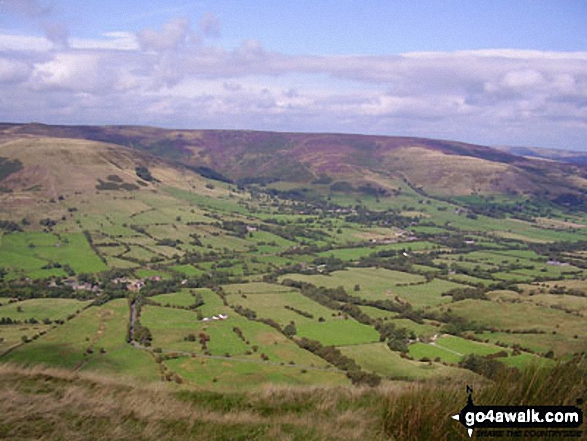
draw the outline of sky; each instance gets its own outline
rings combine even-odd
[[[58,124],[128,124],[191,129],[243,129],[294,132],[327,132],[409,136],[448,139],[486,145],[532,146],[587,151],[587,0],[369,0],[201,0],[0,0],[0,121]]]

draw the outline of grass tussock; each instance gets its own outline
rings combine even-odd
[[[241,393],[221,393],[167,384],[144,386],[94,374],[78,373],[52,368],[35,367],[27,368],[6,364],[0,366],[0,439],[29,440],[203,440],[449,440],[469,439],[461,425],[450,419],[466,402],[465,384],[429,383],[396,383],[374,388],[267,387],[257,392]],[[578,363],[568,363],[549,370],[532,368],[522,373],[507,372],[493,382],[481,381],[473,385],[476,404],[575,404],[578,398],[587,399],[587,383],[585,367]]]
[[[399,394],[388,396],[382,418],[382,430],[390,440],[420,440],[424,439],[445,440],[466,440],[470,439],[461,425],[452,420],[450,416],[458,413],[466,403],[466,394],[465,385],[442,385],[424,384],[415,386]],[[587,401],[587,367],[584,362],[573,361],[568,363],[559,364],[552,368],[541,368],[535,365],[522,372],[514,371],[505,372],[493,380],[473,384],[474,392],[473,396],[475,404],[482,405],[576,405],[578,398]],[[498,439],[510,439],[505,436]]]

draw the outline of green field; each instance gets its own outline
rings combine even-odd
[[[431,364],[408,360],[401,358],[399,354],[390,350],[384,343],[373,343],[369,344],[341,347],[340,348],[343,354],[352,358],[366,371],[373,372],[391,379],[404,379],[413,380],[454,375],[456,373],[454,369],[438,364]]]
[[[14,233],[2,236],[0,243],[0,267],[8,268],[17,273],[33,278],[43,278],[53,275],[63,276],[67,274],[60,268],[66,264],[77,273],[91,273],[107,270],[106,266],[92,250],[83,234],[76,234],[56,235],[34,232],[36,233]],[[56,264],[60,266],[49,271],[42,270],[43,266]]]
[[[188,307],[194,305],[195,301],[195,297],[191,293],[189,289],[185,289],[175,293],[164,294],[158,295],[151,297],[152,300],[161,304],[164,306],[170,305],[175,306]],[[195,293],[195,289],[193,292]]]
[[[3,354],[12,348],[17,346],[23,344],[23,338],[28,339],[37,338],[51,329],[50,325],[37,324],[35,325],[27,325],[20,324],[16,325],[6,325],[0,326],[0,354]]]
[[[428,175],[417,174],[403,148],[384,153],[366,169],[335,177],[300,162],[300,182],[288,182],[274,176],[244,185],[236,174],[221,182],[165,162],[141,160],[150,167],[154,180],[141,181],[129,152],[115,154],[102,144],[89,148],[78,139],[70,147],[84,153],[77,160],[84,173],[76,182],[77,189],[56,196],[41,185],[0,194],[0,198],[16,205],[0,206],[2,231],[0,237],[0,319],[19,323],[0,325],[0,351],[2,360],[132,376],[148,383],[178,374],[185,384],[221,390],[254,389],[266,383],[315,386],[348,384],[349,380],[325,360],[295,344],[303,337],[337,348],[368,372],[373,372],[385,379],[422,380],[461,376],[462,370],[433,361],[456,364],[467,354],[486,356],[505,350],[510,355],[499,358],[505,365],[523,368],[535,362],[547,363],[545,356],[565,359],[587,350],[584,314],[587,309],[587,255],[579,241],[587,239],[586,215],[529,195],[484,194],[482,190],[456,185],[457,195],[443,195]],[[406,329],[417,338],[404,338],[410,357],[427,358],[433,362],[412,361],[389,349],[376,330],[383,323]],[[152,334],[151,345],[138,349],[126,341],[132,300],[142,306],[140,324]],[[332,289],[342,287],[353,299],[327,292],[316,302],[310,292],[281,284],[286,278]],[[45,158],[58,154],[61,162],[54,166],[62,172],[70,154],[48,148],[57,142],[48,138],[40,143],[24,142]],[[71,292],[65,285],[88,281],[95,290]],[[407,167],[398,176],[380,171],[397,161]],[[476,297],[457,301],[444,294],[459,288],[463,297]],[[115,182],[137,183],[137,189],[116,189]],[[15,149],[25,162],[40,160]],[[197,158],[200,133],[190,145]],[[64,288],[57,295],[70,298],[51,299],[55,287]],[[472,168],[480,159],[462,158]],[[439,187],[449,178],[441,173],[437,179]],[[241,161],[258,161],[244,152]],[[139,291],[129,282],[147,283]],[[388,300],[377,305],[391,312],[364,303]],[[447,156],[437,152],[431,156],[439,160]],[[201,169],[203,174],[225,171]],[[358,307],[366,316],[354,315]]]
[[[462,354],[453,352],[442,347],[426,343],[414,343],[409,346],[409,355],[417,360],[421,360],[425,359],[430,360],[434,360],[439,359],[446,362],[456,364],[462,359]]]
[[[331,320],[321,323],[308,323],[298,329],[298,336],[320,341],[324,345],[332,345],[337,346],[348,345],[352,345],[379,341],[379,335],[375,329],[357,322],[351,319],[340,319],[338,320]]]
[[[291,289],[285,290],[279,285],[272,285],[260,283],[228,285],[223,288],[228,294],[229,303],[239,305],[251,309],[256,312],[258,317],[271,318],[278,322],[280,325],[284,326],[293,321],[298,327],[303,326],[309,323],[317,322],[320,317],[327,321],[330,320],[334,311],[319,304],[312,300],[305,297],[296,290]],[[287,307],[296,309],[301,312],[314,316],[311,318],[307,317]]]
[[[392,250],[399,251],[417,251],[433,249],[437,247],[436,244],[426,241],[413,241],[411,242],[402,242],[394,244],[380,245],[376,245],[365,247],[342,248],[320,253],[317,255],[325,257],[333,256],[334,257],[343,260],[357,260],[362,257],[382,251]]]
[[[268,384],[272,384],[284,386],[339,386],[351,384],[343,373],[327,370],[317,370],[301,367],[266,363],[251,360],[247,361],[207,359],[182,357],[165,361],[165,365],[179,374],[183,378],[197,385],[208,389],[224,391],[253,390]]]
[[[130,346],[126,341],[126,321],[128,317],[128,308],[126,299],[112,301],[100,307],[91,307],[63,325],[58,325],[49,330],[46,335],[41,338],[25,344],[5,356],[5,360],[26,364],[34,364],[38,363],[80,370],[97,370],[116,375],[134,376],[140,379],[152,381],[158,379],[157,368],[151,357],[147,354]]]
[[[92,302],[86,301],[81,301],[70,299],[32,299],[3,305],[0,308],[0,318],[5,317],[22,322],[33,318],[40,322],[45,319],[52,321],[59,320],[64,320],[69,316],[81,310]]]
[[[462,287],[463,285],[448,281],[437,279],[427,282],[423,276],[379,268],[353,268],[343,271],[336,271],[329,275],[312,275],[288,274],[281,276],[280,280],[290,279],[309,283],[330,288],[341,286],[350,294],[371,300],[383,300],[388,299],[393,300],[397,296],[417,307],[430,306],[450,302],[450,297],[442,297],[442,293],[446,292],[454,288]],[[355,291],[355,285],[359,285],[359,291]]]
[[[330,288],[334,288],[341,286],[349,292],[354,291],[354,286],[358,284],[360,288],[360,295],[365,297],[370,296],[374,298],[386,293],[390,289],[395,288],[397,284],[420,282],[424,282],[424,277],[407,273],[379,268],[352,268],[344,271],[336,271],[328,275],[312,275],[288,274],[281,276],[281,280],[289,278],[295,280],[303,281]]]
[[[409,346],[409,354],[416,359],[426,358],[432,360],[438,358],[443,361],[451,363],[458,363],[465,356],[471,354],[485,356],[504,351],[504,348],[495,345],[474,341],[451,335],[444,335],[439,337],[434,341],[427,343],[415,343]],[[511,350],[505,349],[509,356],[498,359],[511,366],[524,367],[534,360],[539,359],[529,354],[521,354],[514,357],[512,361],[507,360],[511,354]]]
[[[185,337],[191,333],[197,336],[202,332],[206,333],[210,338],[207,344],[210,354],[214,356],[226,356],[259,360],[264,353],[270,361],[289,363],[291,360],[296,364],[305,365],[326,366],[325,362],[312,354],[301,349],[291,341],[268,325],[251,321],[232,312],[226,311],[229,317],[225,320],[215,320],[207,322],[202,322],[197,319],[196,313],[189,311],[147,306],[142,309],[141,324],[148,327],[153,333],[153,347],[174,351],[184,351],[189,353],[200,354],[204,353],[199,342],[185,341]],[[241,330],[246,340],[240,339],[233,329],[235,327]]]

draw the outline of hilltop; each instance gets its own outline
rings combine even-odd
[[[495,195],[502,194],[554,198],[563,194],[580,195],[587,184],[587,169],[584,165],[542,161],[513,154],[488,147],[451,141],[415,138],[337,134],[316,134],[215,130],[178,130],[131,126],[52,126],[40,124],[3,124],[0,128],[0,139],[54,138],[96,141],[138,150],[190,168],[206,177],[233,182],[269,184],[277,182],[304,184],[341,180],[359,186],[368,184],[386,191],[393,190],[399,182],[406,181],[413,187],[436,196]]]
[[[533,158],[539,158],[561,162],[572,163],[570,164],[587,165],[587,154],[584,152],[556,149],[549,149],[533,147],[502,146],[498,146],[497,149],[508,152],[512,154]]]

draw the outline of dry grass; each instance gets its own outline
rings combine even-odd
[[[461,425],[452,420],[450,416],[458,413],[466,403],[465,385],[438,385],[424,384],[416,385],[403,393],[389,396],[383,418],[384,431],[391,440],[466,440],[470,439]],[[473,385],[474,391],[474,400],[477,405],[575,405],[578,398],[587,399],[587,378],[585,365],[573,362],[568,364],[560,364],[550,370],[533,366],[522,373],[507,372],[493,382],[485,382]],[[505,436],[498,439],[511,439]],[[517,440],[521,438],[511,438]]]
[[[318,387],[295,388],[269,386],[257,392],[234,394],[224,394],[165,383],[145,386],[97,375],[40,367],[24,368],[14,365],[0,365],[0,439],[23,440],[158,440],[375,440],[464,440],[468,438],[461,426],[449,417],[462,409],[466,401],[465,384],[443,383],[391,383],[376,389],[345,387],[322,388]],[[575,404],[576,398],[587,398],[587,379],[585,367],[579,363],[569,363],[550,370],[531,368],[521,373],[508,373],[493,382],[479,380],[473,386],[475,403],[482,405],[550,404],[555,405]]]
[[[269,388],[254,394],[232,396],[211,395],[205,392],[164,384],[143,386],[94,374],[78,373],[51,368],[38,367],[26,368],[8,364],[0,366],[0,439],[89,440],[170,440],[193,439],[219,440],[226,439],[313,439],[317,440],[344,439],[352,440],[377,439],[378,418],[359,405],[369,391],[348,389],[290,388],[285,389]],[[353,400],[360,406],[352,406]]]

